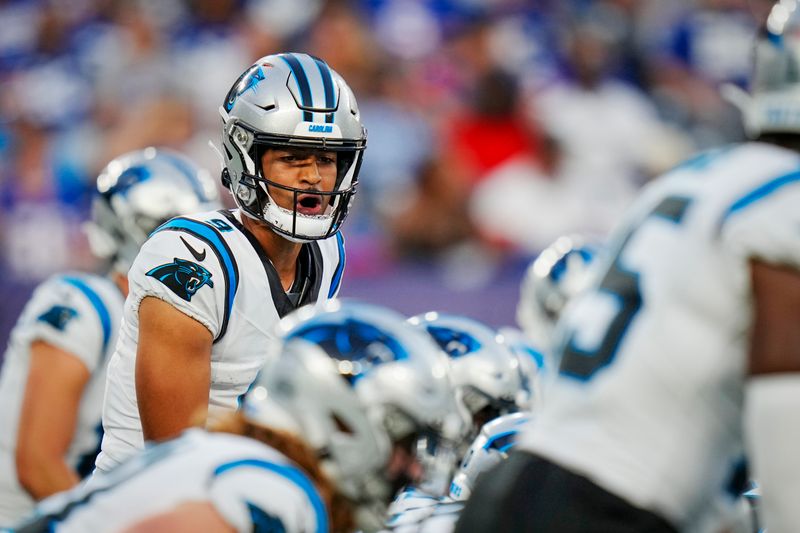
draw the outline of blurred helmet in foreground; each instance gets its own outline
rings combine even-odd
[[[495,419],[484,425],[479,434],[465,455],[450,486],[449,497],[454,500],[467,500],[471,494],[479,475],[488,470],[508,457],[509,450],[515,445],[518,432],[533,418],[527,413],[513,413]]]
[[[523,382],[519,360],[494,329],[476,320],[464,316],[430,312],[410,318],[409,323],[427,332],[450,357],[452,379],[459,403],[475,424],[475,432],[489,420],[520,409],[520,400],[529,396],[522,390]]]
[[[800,12],[797,0],[780,0],[774,4],[755,41],[753,75],[751,80],[749,93],[733,85],[723,86],[722,94],[742,111],[745,128],[749,136],[755,138],[764,134],[800,134]]]
[[[520,298],[517,308],[517,321],[520,327],[536,345],[549,350],[554,327],[567,303],[587,286],[589,268],[598,253],[598,247],[587,243],[579,236],[562,236],[540,253],[528,268],[521,283]]]
[[[405,323],[404,317],[382,307],[348,301],[330,301],[324,306],[303,308],[284,318],[280,327],[285,340],[284,348],[274,363],[264,368],[245,399],[245,416],[257,424],[272,425],[276,404],[296,422],[298,432],[320,455],[323,466],[343,493],[358,504],[357,519],[362,527],[371,527],[370,522],[383,520],[386,503],[402,485],[409,482],[424,484],[435,477],[439,492],[444,494],[453,471],[456,444],[466,432],[466,422],[458,414],[449,378],[447,358],[428,337]],[[438,463],[419,465],[417,447],[437,447]]]

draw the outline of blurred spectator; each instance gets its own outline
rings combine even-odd
[[[757,24],[742,0],[321,0],[0,0],[0,128],[4,128],[0,175],[2,264],[14,263],[12,277],[41,278],[51,266],[42,257],[40,227],[48,228],[52,270],[81,262],[83,245],[76,223],[85,217],[86,176],[95,175],[100,163],[126,151],[154,144],[177,147],[216,175],[220,166],[207,141],[219,138],[219,107],[228,87],[221,84],[258,57],[288,48],[321,56],[348,79],[359,97],[370,144],[356,201],[361,204],[345,227],[355,272],[368,272],[394,258],[435,258],[439,264],[465,264],[477,272],[475,242],[490,243],[491,258],[518,250],[533,253],[555,236],[572,231],[603,233],[641,184],[683,154],[692,143],[700,146],[741,137],[738,114],[718,97],[718,83],[744,79],[750,33]],[[772,0],[750,0],[751,9],[770,4]],[[680,126],[678,134],[664,122]]]
[[[11,143],[0,166],[0,236],[5,267],[13,277],[23,280],[39,280],[59,270],[84,266],[89,257],[88,250],[80,232],[79,222],[83,213],[88,209],[88,191],[85,178],[58,149],[57,143],[52,142],[50,132],[40,124],[26,120],[16,120],[11,125]]]
[[[445,147],[448,158],[456,159],[463,166],[470,186],[482,180],[490,171],[513,158],[524,157],[539,161],[547,157],[543,152],[544,145],[540,133],[533,122],[526,120],[519,99],[518,81],[513,75],[496,68],[487,71],[478,78],[470,108],[444,125],[446,142]]]
[[[752,42],[757,26],[754,8],[764,3],[758,0],[702,0],[692,10],[686,6],[671,23],[665,25],[663,20],[646,42],[649,49],[646,77],[654,101],[670,119],[690,134],[699,146],[706,147],[743,139],[743,132],[738,112],[719,97],[719,86],[726,82],[744,85],[749,74]]]
[[[540,92],[532,103],[533,118],[557,141],[562,155],[554,177],[569,189],[568,195],[580,206],[581,218],[563,230],[603,233],[610,227],[646,180],[672,165],[690,149],[687,139],[660,119],[657,110],[644,94],[631,85],[608,75],[613,72],[618,50],[614,36],[592,22],[583,21],[565,35],[565,46],[568,78]]]
[[[441,252],[458,245],[469,239],[474,234],[467,210],[467,202],[469,195],[468,185],[441,160],[433,160],[423,168],[416,188],[405,200],[404,208],[395,212],[390,221],[391,237],[394,243],[395,252],[400,256],[435,257]]]

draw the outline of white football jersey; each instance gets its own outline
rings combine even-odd
[[[253,235],[242,226],[238,211],[213,211],[207,213],[173,219],[157,229],[143,246],[129,273],[129,295],[126,301],[119,341],[109,364],[103,411],[104,438],[97,464],[98,470],[107,471],[144,446],[136,395],[135,369],[138,334],[138,309],[143,298],[150,296],[163,300],[204,325],[213,334],[209,403],[209,417],[237,409],[242,397],[269,356],[279,348],[276,326],[280,319],[299,305],[320,303],[337,295],[344,267],[344,244],[340,232],[329,238],[304,245],[299,259],[298,296],[297,304],[284,292],[278,274]]]
[[[742,419],[749,333],[752,317],[749,259],[800,268],[800,155],[768,144],[748,143],[705,152],[648,186],[611,237],[608,256],[599,266],[592,288],[569,306],[559,326],[560,373],[542,410],[519,445],[588,478],[639,507],[657,512],[682,531],[692,531],[724,500],[733,505],[746,479]]]
[[[239,532],[278,531],[310,533],[328,531],[328,514],[325,504],[310,478],[278,451],[252,439],[224,433],[212,433],[192,428],[175,439],[149,447],[110,472],[94,474],[90,482],[42,501],[31,516],[19,525],[29,532],[61,532],[120,531],[150,517],[169,511],[182,503],[195,502],[210,502],[225,521]]]
[[[66,456],[66,462],[83,477],[91,473],[100,442],[102,427],[100,423],[107,356],[112,352],[123,308],[123,296],[119,288],[108,278],[89,274],[70,273],[52,277],[37,287],[11,333],[0,374],[0,526],[10,523],[30,510],[34,503],[28,494],[18,483],[15,462],[15,453],[20,415],[28,377],[31,343],[41,340],[75,356],[86,366],[91,376],[84,390],[77,417],[75,431]]]

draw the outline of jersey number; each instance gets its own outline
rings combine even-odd
[[[633,226],[624,237],[615,252],[613,262],[603,277],[598,290],[613,297],[617,303],[616,311],[607,328],[598,347],[589,351],[579,349],[575,342],[576,331],[568,333],[562,352],[560,373],[583,380],[588,380],[600,369],[612,361],[623,337],[642,304],[638,272],[627,270],[620,264],[620,259],[632,237],[648,218],[655,217],[665,219],[675,224],[680,223],[691,200],[685,197],[671,196],[661,201],[640,223]]]

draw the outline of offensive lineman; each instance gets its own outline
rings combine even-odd
[[[229,188],[239,209],[228,211],[214,211],[178,218],[162,226],[144,245],[129,274],[130,287],[118,346],[110,362],[103,412],[104,438],[96,467],[105,472],[144,446],[144,441],[170,438],[188,427],[222,411],[233,411],[277,343],[274,325],[291,310],[304,305],[321,303],[337,295],[344,267],[344,244],[339,228],[351,204],[366,139],[355,98],[345,81],[323,61],[304,54],[286,53],[260,58],[240,76],[229,92],[220,111],[222,118],[223,183]]]
[[[746,125],[759,141],[706,152],[678,167],[644,191],[610,241],[608,256],[591,288],[564,316],[560,375],[535,425],[518,446],[528,452],[514,454],[478,486],[458,525],[458,532],[485,531],[489,525],[501,531],[574,532],[690,531],[707,521],[721,500],[733,504],[750,472],[763,488],[763,525],[772,533],[796,532],[800,519],[800,455],[796,452],[800,436],[800,257],[800,105],[797,75],[800,13],[796,0],[783,0],[775,5],[756,48],[755,88],[744,109]]]
[[[31,509],[35,501],[72,486],[92,471],[102,432],[100,421],[106,357],[113,350],[127,287],[126,273],[146,236],[161,223],[178,214],[199,209],[216,207],[217,192],[210,177],[181,156],[162,149],[148,148],[120,156],[108,164],[98,177],[91,222],[87,226],[90,245],[96,255],[111,262],[111,271],[105,276],[83,273],[67,273],[50,278],[37,288],[13,329],[0,378],[0,527],[8,525]]]
[[[379,306],[350,302],[332,301],[323,306],[307,306],[280,323],[285,344],[276,357],[267,363],[244,399],[243,409],[226,417],[217,429],[226,433],[210,433],[194,428],[169,441],[152,445],[112,471],[94,475],[91,482],[42,502],[33,515],[12,530],[19,533],[104,531],[111,532],[197,531],[210,532],[314,532],[373,531],[381,525],[387,499],[401,480],[422,479],[427,473],[414,454],[414,443],[432,433],[451,436],[437,442],[442,445],[463,434],[467,426],[457,413],[445,356],[427,336],[409,326],[401,315]]]

